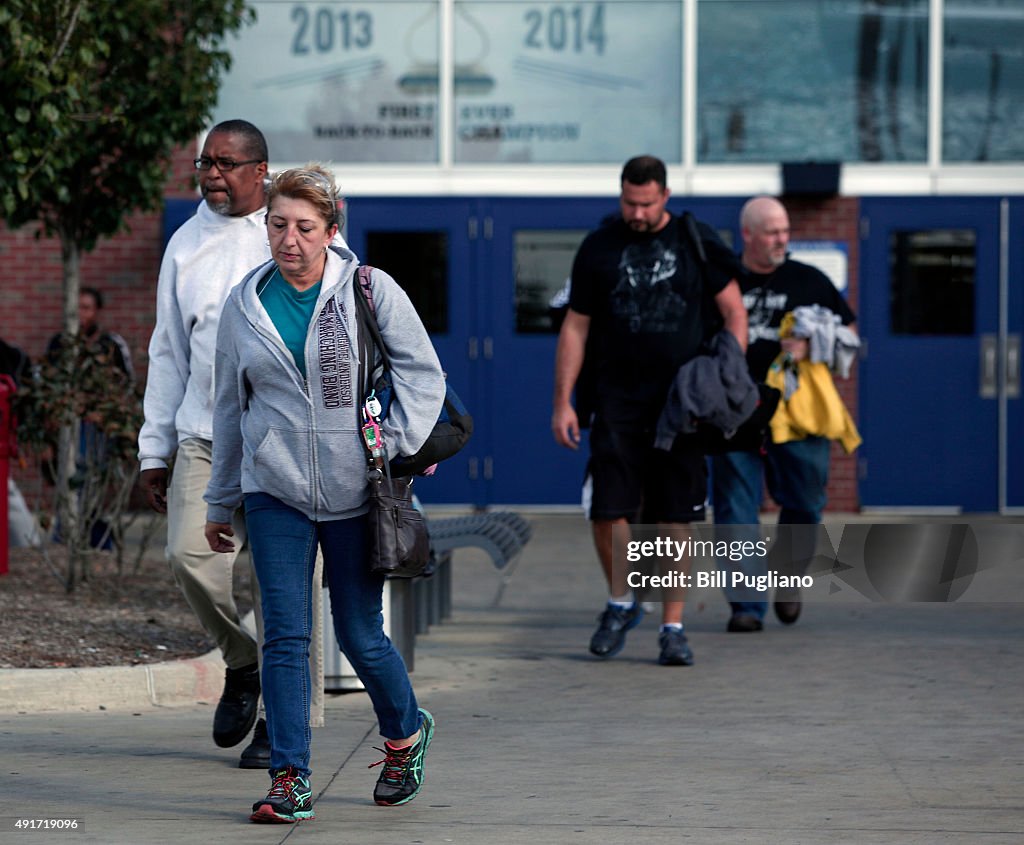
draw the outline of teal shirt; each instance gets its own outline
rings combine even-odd
[[[282,277],[276,268],[269,280],[260,286],[257,292],[260,299],[304,378],[307,376],[304,351],[308,329],[322,285],[321,280],[305,291],[299,292]]]

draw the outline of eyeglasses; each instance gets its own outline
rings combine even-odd
[[[263,159],[256,159],[241,161],[225,158],[212,158],[204,156],[194,159],[194,163],[195,169],[201,171],[208,171],[215,165],[221,173],[229,172],[237,167],[248,164],[260,163]]]

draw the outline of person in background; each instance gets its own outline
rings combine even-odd
[[[86,356],[103,368],[105,390],[118,391],[125,389],[131,394],[135,383],[135,375],[130,347],[122,336],[101,326],[100,314],[104,306],[104,296],[98,288],[85,286],[80,288],[78,304],[79,325],[77,354],[79,358],[74,365],[76,373],[82,366]],[[80,478],[84,478],[97,471],[101,472],[108,458],[107,441],[94,424],[83,419],[80,423],[77,463],[77,471]],[[115,545],[110,523],[97,514],[90,528],[90,545],[108,551]],[[49,341],[46,355],[49,362],[58,363],[67,345],[66,334],[57,332]],[[54,538],[62,541],[59,523]]]
[[[610,595],[589,646],[593,655],[609,659],[623,649],[626,633],[640,622],[645,611],[627,583],[624,543],[630,538],[630,523],[642,512],[644,520],[676,533],[704,518],[707,478],[704,454],[685,438],[677,438],[669,452],[654,449],[655,427],[678,368],[696,356],[717,321],[745,348],[747,327],[738,284],[722,267],[733,267],[727,248],[708,226],[698,227],[705,251],[730,260],[701,263],[680,219],[666,209],[669,193],[664,163],[651,155],[628,160],[621,173],[620,217],[592,232],[583,242],[574,260],[569,307],[562,325],[556,353],[552,429],[556,442],[568,448],[578,449],[581,423],[571,400],[586,358],[592,376],[589,391],[595,410],[591,426],[587,489],[594,541]],[[694,658],[683,627],[684,590],[663,587],[658,661],[662,665],[691,665]]]
[[[752,380],[763,383],[770,367],[780,352],[786,352],[794,362],[808,358],[808,339],[794,337],[780,339],[779,330],[785,316],[800,306],[820,305],[830,310],[852,329],[855,317],[844,297],[820,270],[789,258],[790,223],[786,209],[776,198],[761,196],[749,200],[741,210],[740,223],[743,242],[741,287],[749,318],[747,360]],[[830,455],[830,439],[810,436],[784,443],[768,443],[763,454],[753,451],[733,451],[712,457],[712,479],[714,522],[721,526],[757,526],[765,477],[770,495],[780,507],[779,525],[819,525],[825,505]],[[725,589],[733,611],[726,630],[737,633],[761,631],[768,603],[740,587]],[[775,616],[784,624],[794,624],[802,610],[799,589],[777,590],[774,599]],[[750,556],[740,566],[746,574],[756,576],[768,573],[768,557]],[[810,531],[797,529],[792,538],[795,545],[806,545],[812,538]],[[810,552],[791,551],[803,560]]]
[[[234,747],[256,727],[252,743],[242,753],[240,767],[263,768],[270,764],[265,722],[257,719],[260,691],[257,640],[243,627],[233,593],[233,575],[238,552],[213,554],[204,540],[205,506],[202,497],[209,479],[212,456],[214,357],[220,312],[230,289],[269,256],[265,225],[268,152],[263,134],[248,121],[230,120],[213,126],[195,163],[203,199],[195,214],[172,235],[162,260],[157,289],[156,324],[149,346],[149,368],[144,400],[144,423],[139,436],[140,484],[154,510],[168,515],[166,552],[174,577],[203,627],[218,646],[227,668],[224,689],[214,715],[213,738],[218,747]],[[236,524],[240,550],[246,534],[241,519]],[[256,579],[252,577],[254,605],[258,605]],[[169,464],[175,465],[169,482]]]
[[[41,545],[42,539],[37,523],[12,476],[8,474],[7,484],[8,498],[8,526],[9,530],[8,543],[9,547],[36,547]],[[0,375],[7,375],[13,382],[16,390],[30,374],[31,362],[27,355],[19,347],[8,344],[0,337]]]
[[[264,628],[262,683],[271,746],[270,791],[253,805],[250,820],[261,823],[292,823],[314,817],[311,786],[309,713],[311,686],[308,658],[312,625],[312,593],[321,587],[313,573],[317,548],[321,549],[338,643],[367,690],[385,741],[383,767],[372,797],[380,805],[401,805],[415,798],[423,783],[423,762],[434,732],[434,717],[418,705],[403,659],[384,632],[382,610],[384,576],[369,572],[367,518],[369,492],[366,449],[358,423],[367,373],[360,370],[356,309],[358,260],[349,249],[331,245],[337,230],[337,192],[332,176],[317,164],[277,174],[270,188],[266,219],[272,260],[253,270],[231,293],[225,304],[218,331],[212,473],[205,497],[208,504],[206,538],[214,554],[234,554],[232,517],[243,504],[254,564],[261,591]],[[444,374],[423,324],[405,293],[388,275],[374,268],[371,279],[376,318],[391,361],[396,403],[380,429],[391,455],[414,455],[432,430],[445,396]]]
[[[126,375],[129,386],[135,383],[135,376],[130,347],[121,335],[102,327],[99,320],[100,313],[104,307],[104,297],[101,291],[94,287],[81,287],[79,295],[78,313],[79,321],[79,334],[91,352],[105,357],[108,362]],[[53,336],[48,344],[47,357],[54,361],[59,356],[64,344],[64,334],[58,333]]]

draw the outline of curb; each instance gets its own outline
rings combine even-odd
[[[218,650],[214,650],[201,657],[178,661],[132,666],[44,669],[8,669],[0,672],[0,713],[9,714],[13,713],[103,709],[110,710],[128,710],[149,707],[168,707],[194,705],[198,702],[218,702],[223,688],[225,665]]]

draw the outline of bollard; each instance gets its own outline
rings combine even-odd
[[[9,517],[8,482],[10,467],[10,458],[15,454],[15,426],[11,405],[16,386],[12,378],[6,375],[0,375],[0,576],[9,572]]]

